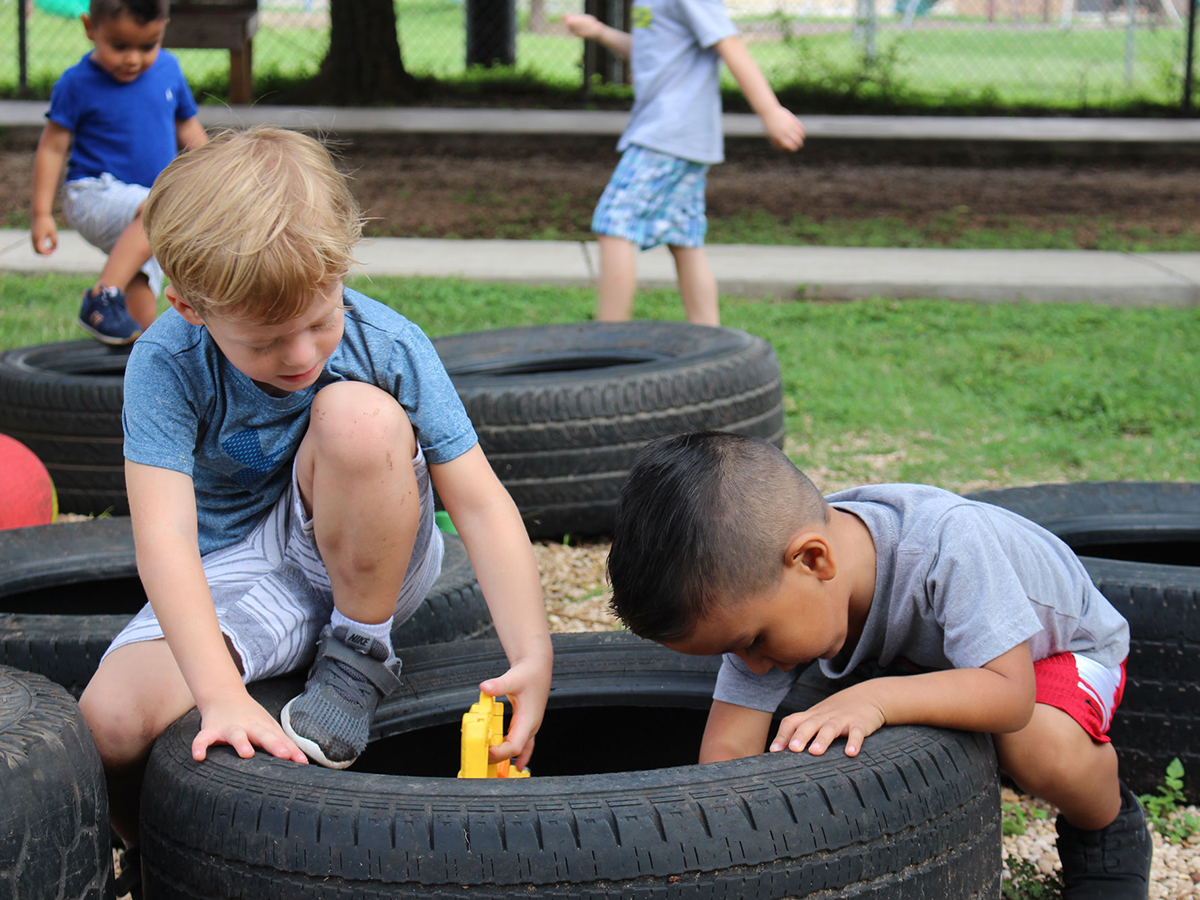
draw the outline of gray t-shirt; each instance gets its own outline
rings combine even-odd
[[[275,503],[290,482],[292,461],[308,427],[311,403],[318,390],[337,381],[359,381],[373,384],[395,397],[408,414],[428,463],[452,461],[478,442],[469,418],[431,342],[417,326],[390,308],[348,288],[344,294],[344,334],[314,385],[281,398],[269,396],[225,358],[205,328],[191,325],[172,309],[161,315],[134,345],[125,372],[123,417],[125,458],[138,463],[178,471],[193,478],[197,506],[200,552],[204,554],[237,541],[249,532]]]
[[[1127,622],[1095,587],[1084,567],[1066,544],[1046,530],[1013,512],[924,485],[872,485],[839,492],[826,498],[834,508],[857,515],[867,526],[876,549],[876,576],[872,604],[859,641],[833,659],[819,661],[820,671],[830,679],[846,678],[863,664],[900,671],[979,667],[1028,640],[1034,661],[1062,652],[1076,652],[1106,666],[1118,666],[1128,654],[1129,634]],[[725,654],[714,691],[714,698],[751,709],[774,711],[801,672],[774,669],[761,676],[750,671],[738,656]]]
[[[619,152],[634,144],[697,163],[712,164],[724,161],[719,82],[720,59],[713,46],[722,39],[738,33],[724,9],[723,0],[642,0],[632,7],[632,43],[631,60],[635,99],[628,126],[618,142]]]

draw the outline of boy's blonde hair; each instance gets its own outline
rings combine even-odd
[[[300,133],[267,125],[222,133],[200,147],[178,156],[157,178],[144,208],[143,221],[153,252],[175,291],[203,317],[212,315],[267,324],[283,323],[303,313],[316,289],[343,279],[354,262],[351,250],[361,235],[362,222],[359,208],[328,150],[319,141]]]

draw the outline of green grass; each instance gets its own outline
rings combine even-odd
[[[1200,380],[1200,309],[1113,308],[1087,305],[973,304],[925,300],[897,301],[884,299],[828,304],[725,298],[722,307],[724,324],[767,337],[779,356],[784,384],[789,454],[826,491],[868,481],[902,480],[933,483],[955,490],[1042,482],[1116,479],[1200,481]],[[434,336],[462,331],[588,319],[594,302],[592,290],[473,283],[455,280],[386,278],[355,286],[400,310]],[[32,277],[0,276],[4,300],[0,321],[0,348],[80,337],[72,318],[87,278],[58,276]],[[681,319],[677,294],[660,289],[639,295],[637,313],[645,319]]]
[[[775,35],[748,35],[748,46],[783,99],[804,112],[896,111],[979,112],[1172,110],[1180,103],[1185,31],[1179,26],[1138,27],[1128,72],[1126,68],[1126,33],[1119,20],[1104,29],[1081,21],[1069,32],[1050,26],[943,19],[904,32],[882,2],[876,57],[867,63],[850,21],[777,17]],[[523,26],[517,36],[517,67],[508,70],[466,70],[463,6],[450,0],[396,0],[398,31],[405,63],[411,73],[440,82],[435,99],[501,96],[506,103],[528,94],[550,105],[577,103],[582,76],[582,42],[566,34],[532,34]],[[265,2],[254,47],[256,93],[267,98],[313,75],[328,45],[327,27],[320,17],[303,16],[297,7],[275,7]],[[28,22],[29,88],[35,96],[46,96],[61,71],[78,60],[89,46],[79,24],[35,9]],[[176,51],[199,99],[220,103],[227,93],[228,57],[225,51],[184,49]],[[13,94],[17,81],[16,18],[10,0],[0,10],[0,96]],[[600,90],[599,101],[628,102],[628,88]],[[744,104],[727,72],[723,79],[729,107]]]

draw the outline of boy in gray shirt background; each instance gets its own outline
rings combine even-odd
[[[595,211],[592,225],[600,246],[600,274],[596,320],[621,321],[630,319],[637,282],[636,252],[666,243],[675,261],[682,300],[689,322],[719,325],[717,284],[703,249],[707,224],[705,216],[705,182],[708,166],[724,161],[718,65],[724,61],[755,112],[762,118],[768,139],[778,148],[794,152],[802,146],[805,133],[799,120],[781,105],[726,14],[722,0],[643,0],[632,7],[632,32],[613,29],[589,15],[568,15],[563,18],[574,35],[594,40],[632,62],[635,99],[630,120],[617,148],[623,155]]]
[[[872,485],[823,496],[780,450],[760,439],[712,432],[659,439],[642,450],[621,493],[609,562],[613,609],[632,632],[688,654],[724,654],[700,751],[701,763],[750,756],[765,750],[823,754],[835,739],[845,738],[845,755],[855,757],[871,734],[886,724],[920,724],[992,733],[1001,769],[1025,791],[1055,804],[1065,900],[1147,898],[1152,847],[1141,806],[1118,776],[1118,757],[1106,733],[1123,693],[1129,626],[1096,588],[1071,548],[1036,524],[1002,509],[924,485]],[[772,739],[772,715],[803,669],[814,661],[838,691],[805,711],[786,716]],[[883,674],[858,681],[865,668]]]

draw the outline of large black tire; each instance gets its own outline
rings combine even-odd
[[[1156,564],[1200,566],[1200,484],[1168,482],[1083,482],[1064,484],[1052,484],[974,492],[966,496],[1009,509],[1043,526],[1061,538],[1080,556]]]
[[[839,743],[823,757],[779,753],[705,766],[693,765],[718,661],[679,655],[622,633],[556,636],[555,678],[530,780],[457,781],[459,721],[484,679],[507,666],[497,641],[423,647],[406,657],[401,695],[380,705],[375,741],[353,769],[340,772],[258,756],[246,761],[220,747],[198,765],[188,750],[199,724],[195,713],[178,720],[157,742],[149,762],[142,803],[143,868],[146,898],[459,898],[777,898],[997,898],[1000,886],[1000,820],[996,763],[987,735],[900,726],[875,733],[857,758],[846,758]],[[256,697],[275,712],[300,684],[275,680],[258,687]],[[787,707],[805,706],[817,696],[797,689]]]
[[[122,428],[123,374],[130,347],[111,347],[91,339],[23,347],[0,353],[0,432],[14,437],[30,448],[46,467],[56,488],[60,511],[96,515],[109,510],[119,515],[129,512],[125,490]]]
[[[1110,735],[1119,755],[1121,776],[1136,793],[1153,793],[1162,782],[1168,763],[1179,757],[1186,771],[1184,791],[1191,803],[1200,802],[1200,568],[1136,563],[1084,557],[1084,563],[1098,588],[1130,623],[1131,639],[1125,694],[1112,722]]]
[[[101,760],[76,703],[62,688],[37,675],[0,666],[0,810],[0,900],[67,900],[71,898],[109,900],[113,897],[112,862],[107,798]]]
[[[1176,756],[1183,762],[1187,776],[1184,789],[1191,802],[1200,802],[1200,485],[1185,483],[1082,483],[1056,484],[980,492],[967,495],[1012,510],[1048,528],[1079,553],[1095,584],[1130,624],[1131,640],[1125,695],[1109,732],[1119,756],[1121,776],[1137,793],[1153,792],[1162,780],[1168,763]]]
[[[784,419],[780,368],[774,351],[765,340],[740,331],[674,322],[588,323],[504,329],[447,336],[433,341],[477,430],[481,447],[522,513],[532,537],[554,537],[565,533],[595,534],[611,532],[619,489],[638,450],[652,438],[696,430],[723,430],[761,437],[783,447]]]
[[[0,531],[0,664],[42,674],[79,696],[113,638],[147,600],[137,574],[130,520],[124,516],[73,523]],[[396,627],[392,643],[398,649],[493,633],[491,619],[461,539],[448,533],[442,572],[424,601],[411,618]]]

